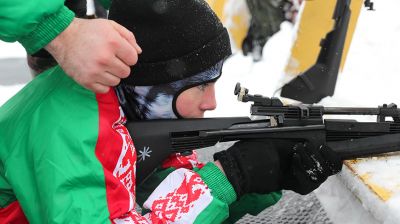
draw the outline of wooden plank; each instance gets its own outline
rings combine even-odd
[[[232,40],[233,50],[241,50],[241,44],[247,33],[250,19],[250,15],[245,0],[206,0],[210,6],[220,19],[224,25],[228,30],[229,33]]]
[[[320,42],[332,28],[334,24],[334,20],[332,18],[334,10],[337,0],[315,0],[313,1],[304,1],[305,5],[301,13],[301,17],[299,21],[297,35],[295,42],[292,49],[292,52],[285,70],[285,74],[291,79],[307,69],[315,63],[320,50]],[[348,30],[340,70],[342,70],[349,49],[356,25],[363,2],[363,0],[352,0],[350,6],[351,12],[351,16]]]

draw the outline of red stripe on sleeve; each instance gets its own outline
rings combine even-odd
[[[121,217],[135,208],[135,178],[136,154],[133,142],[125,126],[126,119],[119,105],[117,96],[112,88],[107,94],[97,94],[96,98],[98,102],[99,112],[99,134],[95,151],[97,157],[103,166],[105,178],[107,198],[108,207],[110,215],[110,219]]]

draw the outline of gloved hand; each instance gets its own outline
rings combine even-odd
[[[284,189],[291,190],[304,195],[309,193],[315,189],[326,180],[328,176],[338,173],[341,169],[342,161],[328,146],[314,147],[308,144],[300,143],[295,143],[288,141],[256,140],[245,140],[237,142],[227,150],[219,152],[214,155],[214,160],[219,160],[226,175],[235,190],[238,197],[248,193],[258,193],[263,194]]]
[[[302,143],[296,143],[293,148],[293,152],[290,163],[289,168],[283,173],[283,177],[281,181],[282,189],[291,190],[303,195],[310,193],[317,188],[330,176],[339,173],[342,167],[342,161],[328,146],[324,145],[317,147],[310,144]]]

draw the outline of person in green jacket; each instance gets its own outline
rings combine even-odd
[[[91,20],[74,18],[74,13],[64,5],[64,0],[2,0],[0,4],[0,40],[8,42],[13,42],[18,41],[26,50],[28,54],[33,54],[44,48],[53,56],[67,74],[83,86],[91,90],[100,93],[108,92],[109,86],[115,86],[119,83],[121,78],[126,78],[130,72],[130,66],[135,64],[137,60],[137,55],[140,54],[141,50],[135,39],[133,34],[120,25],[110,20],[100,19]],[[99,0],[107,9],[110,4],[110,0]]]
[[[137,154],[141,149],[137,149],[125,125],[128,119],[163,119],[202,117],[205,110],[215,109],[214,83],[221,74],[223,62],[231,53],[229,35],[218,18],[204,1],[194,0],[160,2],[155,0],[139,0],[135,1],[113,1],[109,16],[133,32],[144,50],[129,76],[117,87],[104,94],[94,93],[79,85],[58,66],[45,71],[32,81],[0,108],[0,223],[221,223],[230,216],[230,211],[240,211],[234,204],[256,202],[265,207],[275,203],[280,197],[279,189],[290,189],[305,195],[320,185],[329,176],[340,171],[341,163],[325,146],[320,153],[316,147],[287,143],[286,145],[260,141],[240,141],[230,148],[215,155],[215,161],[204,164],[197,163],[194,157],[173,154],[155,175],[159,180],[143,183],[151,188],[151,194],[147,194],[142,186],[138,186],[135,179]],[[134,209],[137,202],[146,210],[145,214],[140,214]]]

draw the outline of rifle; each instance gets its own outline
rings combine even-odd
[[[249,117],[234,117],[162,120],[134,121],[127,123],[127,127],[134,140],[135,146],[138,153],[137,170],[137,183],[141,183],[172,153],[190,154],[192,150],[212,146],[219,142],[224,142],[248,139],[286,139],[301,142],[310,142],[315,145],[326,144],[344,160],[374,155],[389,152],[400,151],[400,111],[395,104],[385,105],[375,108],[335,107],[326,107],[301,104],[297,105],[284,105],[279,98],[270,98],[259,95],[250,95],[248,89],[241,87],[239,82],[234,89],[239,101],[246,102],[252,102],[250,115],[262,116],[263,119],[253,120]],[[324,119],[324,115],[376,115],[376,122],[359,122],[353,119]]]

